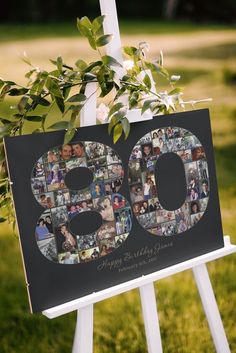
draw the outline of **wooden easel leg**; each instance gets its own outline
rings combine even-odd
[[[202,264],[192,268],[195,279],[201,299],[207,319],[217,353],[230,353],[230,350],[219,311],[214,294],[212,287],[207,269],[206,264]]]
[[[159,321],[158,317],[156,300],[154,287],[154,283],[150,283],[139,287],[142,309],[145,328],[146,337],[148,350],[149,353],[163,353],[161,339]]]
[[[77,320],[74,338],[73,347],[72,353],[92,353],[93,351],[93,305],[89,305],[77,311]]]

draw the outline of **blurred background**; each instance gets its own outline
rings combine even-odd
[[[161,48],[164,53],[164,66],[173,74],[181,75],[180,85],[185,87],[185,99],[199,99],[213,97],[213,102],[198,107],[210,109],[224,234],[230,234],[232,242],[236,243],[236,98],[236,0],[205,0],[129,1],[117,0],[117,4],[123,45],[135,45],[144,40],[150,44],[150,58],[158,57]],[[95,58],[85,40],[80,37],[76,28],[76,18],[86,15],[91,18],[99,15],[98,0],[77,1],[73,0],[55,1],[24,0],[20,1],[12,0],[1,4],[0,21],[0,77],[21,83],[25,82],[24,74],[29,68],[19,59],[25,50],[35,66],[48,68],[53,66],[48,60],[61,55],[68,64],[72,64],[79,58],[90,60]],[[0,225],[0,353],[30,353],[34,350],[38,353],[65,353],[71,351],[75,325],[75,313],[50,321],[40,314],[30,315],[18,240],[12,233],[11,228],[5,224]],[[206,321],[192,276],[191,270],[157,282],[156,288],[163,344],[165,353],[213,353],[214,349]],[[138,292],[135,290],[95,305],[94,353],[143,353],[147,351]],[[208,264],[213,286],[232,353],[236,353],[236,296],[235,265],[236,255],[232,255]],[[9,103],[0,104],[0,117],[9,115]],[[58,116],[54,112],[51,120],[56,120]]]

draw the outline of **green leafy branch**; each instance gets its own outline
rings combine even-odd
[[[3,143],[3,137],[23,134],[25,124],[29,122],[36,124],[31,133],[38,133],[53,130],[66,129],[64,141],[65,144],[70,142],[80,124],[80,113],[83,107],[91,98],[85,95],[87,83],[96,82],[98,86],[98,94],[101,99],[107,98],[112,91],[113,97],[107,106],[107,112],[103,121],[108,123],[108,133],[113,135],[114,144],[123,136],[127,140],[130,130],[130,125],[127,115],[129,109],[140,109],[143,115],[147,110],[154,115],[171,113],[176,110],[178,106],[184,108],[185,103],[182,99],[182,89],[175,86],[181,76],[170,75],[163,65],[163,56],[162,51],[158,60],[152,61],[147,60],[148,44],[144,42],[140,43],[138,47],[124,47],[124,53],[128,58],[131,65],[126,68],[126,73],[121,79],[116,76],[116,67],[121,67],[120,63],[114,58],[103,53],[103,47],[109,43],[113,38],[112,34],[103,34],[103,28],[104,16],[99,16],[92,21],[86,17],[77,20],[77,28],[82,35],[86,37],[91,48],[97,52],[97,60],[89,63],[79,58],[74,65],[68,65],[61,56],[51,61],[53,69],[48,71],[33,65],[25,52],[22,60],[31,68],[26,74],[27,84],[23,86],[8,80],[0,79],[0,104],[7,100],[10,106],[11,97],[18,101],[11,107],[11,114],[6,117],[0,117],[0,199],[1,211],[0,222],[7,219],[13,223],[12,208]],[[170,87],[168,92],[157,92],[150,73],[163,76]],[[53,109],[60,113],[60,118],[56,123],[47,125]],[[190,105],[194,102],[186,102]],[[8,209],[9,213],[4,212]]]

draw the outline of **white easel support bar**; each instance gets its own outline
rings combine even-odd
[[[202,303],[208,322],[209,326],[217,353],[230,353],[230,351],[227,339],[216,301],[212,287],[207,269],[206,264],[203,264],[196,266],[192,269]]]
[[[70,312],[84,307],[111,297],[139,287],[144,285],[161,279],[186,270],[191,269],[196,266],[218,259],[230,254],[236,253],[236,245],[232,245],[230,242],[230,236],[224,236],[225,243],[224,247],[202,255],[166,268],[156,272],[143,276],[137,278],[101,291],[94,293],[88,295],[54,307],[43,311],[42,313],[47,317],[51,319]]]
[[[148,353],[163,353],[161,339],[160,329],[156,301],[154,285],[152,282],[148,284],[144,285],[139,288],[143,315],[147,344],[148,349]]]
[[[80,309],[77,313],[77,320],[74,338],[73,347],[72,353],[92,353],[93,351],[93,305],[90,305]]]
[[[96,125],[96,108],[97,98],[96,94],[97,92],[98,86],[97,82],[94,82],[90,81],[92,82],[87,84],[85,90],[85,94],[88,100],[83,107],[80,113],[80,126],[91,126]]]

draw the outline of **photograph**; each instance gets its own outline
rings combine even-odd
[[[149,199],[157,196],[157,191],[155,177],[155,173],[153,172],[143,172],[142,175],[143,192],[144,196],[144,200],[149,200]]]
[[[208,168],[207,161],[203,159],[197,161],[197,166],[199,174],[200,179],[205,179],[205,180],[209,178]]]
[[[95,232],[90,234],[77,236],[77,242],[78,250],[85,250],[89,249],[93,247],[97,247],[98,245],[98,241],[97,236],[98,238],[97,232]]]
[[[143,187],[144,186],[140,183],[132,185],[130,187],[130,192],[131,202],[133,203],[137,202],[142,201],[144,200]]]
[[[58,255],[58,259],[60,264],[78,264],[79,262],[79,257],[77,252],[72,253],[68,251],[63,253],[62,253]]]
[[[75,236],[71,234],[69,230],[68,223],[64,223],[55,229],[55,235],[58,253],[61,253],[69,251],[69,252],[73,252],[77,250],[77,241]]]
[[[96,259],[100,257],[100,252],[99,247],[95,247],[90,249],[79,251],[79,258],[81,263],[91,261]]]
[[[139,215],[146,214],[144,213],[149,213],[149,210],[148,201],[143,201],[139,203],[139,209],[140,207],[139,214]]]
[[[140,145],[136,145],[133,149],[130,156],[130,160],[132,160],[141,159],[142,157],[142,152],[141,147]]]
[[[116,248],[120,246],[127,238],[129,234],[130,233],[126,233],[116,236],[115,237],[115,246]]]
[[[100,197],[105,196],[106,192],[105,189],[105,185],[104,181],[100,180],[97,180],[97,181],[91,184],[90,186],[90,190],[92,198],[96,198]]]
[[[187,202],[185,202],[183,206],[180,208],[174,211],[175,215],[175,217],[177,224],[182,220],[189,225],[190,223],[190,204]]]
[[[114,214],[112,204],[111,196],[107,195],[107,196],[95,199],[93,199],[93,208],[102,216],[102,220],[107,222],[111,222],[114,221]]]
[[[32,176],[35,178],[41,177],[45,176],[44,165],[38,161],[33,169]]]
[[[41,177],[39,178],[32,178],[31,181],[31,187],[34,194],[37,194],[46,193],[47,191],[45,177]]]
[[[187,163],[192,162],[192,154],[190,149],[185,149],[183,150],[177,151],[177,155],[182,159],[183,163]]]
[[[119,210],[115,210],[114,214],[115,216],[116,229],[117,235],[119,235],[125,233],[129,233],[131,229],[132,225],[132,216],[131,209],[130,207],[126,207],[118,211]]]
[[[111,238],[101,240],[99,245],[100,251],[100,256],[102,256],[106,255],[111,252],[116,248],[115,237]]]
[[[42,207],[46,208],[46,209],[55,207],[55,203],[54,194],[53,192],[49,192],[41,194],[36,194],[35,196],[37,200]]]
[[[201,146],[199,146],[193,149],[192,150],[192,160],[195,161],[206,158],[205,152],[203,147]]]
[[[160,152],[160,154],[166,153],[168,151],[166,142],[165,141],[162,137],[157,138],[153,139],[153,147],[155,148],[159,148]]]
[[[106,157],[107,163],[106,163],[107,165],[112,164],[122,163],[121,159],[120,158],[116,152],[112,149],[109,147],[107,147],[107,155]]]
[[[186,231],[187,231],[190,226],[190,224],[186,221],[182,219],[180,219],[180,220],[177,224],[176,222],[177,226],[177,233],[182,233]]]
[[[159,128],[159,129],[154,130],[151,132],[152,140],[153,140],[157,139],[162,138],[163,141],[167,140],[166,139],[166,134],[165,129],[163,129]]]
[[[68,218],[67,207],[65,206],[61,206],[59,207],[53,208],[51,209],[52,219],[54,225],[57,226],[63,223],[67,222]]]
[[[201,180],[200,185],[200,198],[204,198],[209,197],[209,181],[207,180]]]
[[[191,149],[191,150],[195,148],[196,147],[201,146],[201,144],[197,138],[197,137],[193,135],[189,135],[189,136],[184,137],[185,144],[185,148],[187,149]]]
[[[42,159],[43,163],[47,163],[51,165],[52,165],[59,160],[59,151],[57,147],[54,148],[50,150],[42,156]]]
[[[95,142],[85,142],[85,149],[87,157],[87,161],[92,160],[96,158],[104,157],[106,154],[106,146],[103,144]]]
[[[158,224],[169,221],[175,220],[175,213],[174,211],[170,211],[164,209],[156,211],[156,215],[157,221]]]
[[[69,190],[70,196],[70,201],[73,205],[74,204],[80,201],[88,199],[91,199],[92,196],[91,195],[90,189],[89,187],[82,190]]]
[[[110,179],[116,179],[124,176],[124,171],[122,165],[123,164],[113,164],[108,166],[108,175]]]
[[[85,156],[85,150],[84,143],[80,141],[77,141],[71,144],[72,149],[72,153],[73,157],[77,157],[80,158]],[[83,159],[84,161],[84,158]]]
[[[199,212],[201,213],[193,214],[191,216],[191,224],[193,227],[196,223],[200,222],[199,221],[202,217],[204,213],[205,212]]]
[[[200,206],[199,201],[194,201],[190,203],[190,214],[196,214],[200,212]]]
[[[171,236],[177,234],[177,227],[175,219],[174,221],[166,222],[161,224],[161,231],[163,236]]]
[[[85,167],[86,169],[87,165],[86,158],[79,158],[73,157],[75,158],[71,158],[71,159],[66,161],[65,163],[66,169],[67,172],[74,169],[75,168],[81,167]]]
[[[47,187],[48,191],[53,191],[58,189],[62,189],[66,187],[64,181],[66,172],[64,166],[61,164],[58,163],[54,164],[51,170],[52,171],[46,171],[46,179]],[[62,167],[62,169],[59,168]]]
[[[142,182],[141,181],[141,173],[140,160],[133,160],[135,161],[130,161],[128,165],[128,180],[129,184],[138,183]]]
[[[59,153],[59,159],[65,161],[70,160],[72,156],[72,148],[70,144],[66,144],[58,147]]]
[[[62,189],[64,190],[59,190],[54,192],[55,202],[55,204],[57,207],[65,205],[70,203],[71,201],[70,197],[70,193],[68,189]]]
[[[169,138],[166,142],[167,151],[169,152],[176,151],[175,139],[173,138]]]
[[[111,180],[104,180],[105,186],[105,191],[106,195],[108,195],[112,193],[117,193],[119,190],[122,184],[123,178],[121,177],[122,178],[118,178]]]
[[[37,241],[37,244],[39,249],[44,256],[49,260],[54,262],[58,262],[58,256],[56,243],[55,238],[54,236],[51,237],[44,240]]]
[[[200,212],[205,212],[206,209],[208,204],[209,198],[210,197],[207,197],[199,200]]]
[[[141,172],[155,172],[155,170],[157,158],[153,159],[142,159],[140,160],[140,164]],[[153,149],[155,150],[155,148]],[[154,152],[155,155],[155,151]]]
[[[113,209],[117,209],[122,208],[126,206],[126,199],[120,194],[112,194],[112,203]]]
[[[114,237],[117,235],[116,230],[115,220],[111,222],[104,222],[99,229],[97,233],[98,239],[99,240],[105,239],[109,238]]]
[[[36,239],[37,241],[44,240],[53,236],[54,236],[53,227],[52,222],[51,215],[50,211],[47,211],[42,214],[37,223],[35,231]]]
[[[144,135],[137,143],[137,145],[143,145],[141,144],[151,143],[152,141],[151,133],[148,133]]]
[[[141,144],[142,157],[145,158],[149,158],[153,157],[153,147],[152,143],[146,143],[142,145]]]
[[[156,221],[156,217],[155,213],[145,213],[147,214],[139,215],[137,218],[138,221],[142,227],[143,228],[147,230],[149,230],[147,229],[153,227],[154,226],[152,225],[157,223]],[[154,219],[152,215],[152,214],[154,214]]]

